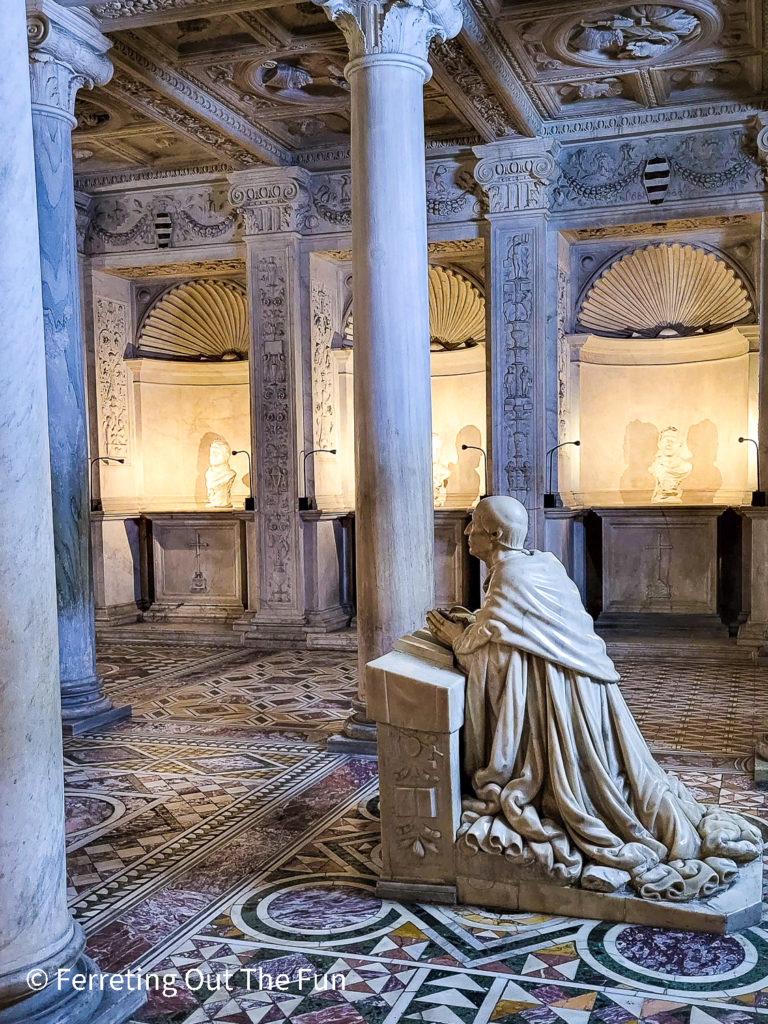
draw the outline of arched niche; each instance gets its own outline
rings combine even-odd
[[[222,441],[229,450],[250,449],[249,330],[246,292],[238,282],[215,279],[196,279],[176,284],[161,294],[147,310],[139,327],[134,348],[135,357],[125,361],[131,377],[143,493],[138,496],[141,507],[151,511],[183,511],[209,508],[206,478],[213,442]],[[232,506],[241,508],[250,490],[245,457],[230,463],[236,473],[231,492]]]
[[[660,504],[652,468],[659,452],[661,432],[671,429],[686,467],[677,504],[741,504],[754,486],[754,460],[739,436],[756,436],[757,362],[757,330],[753,302],[743,279],[713,253],[693,245],[662,244],[640,247],[613,260],[590,284],[577,311],[576,322],[582,333],[562,338],[566,350],[561,363],[568,367],[561,394],[561,440],[580,439],[581,446],[562,449],[559,458],[559,490],[569,504],[591,506]]]
[[[432,404],[434,495],[436,507],[467,508],[474,504],[485,488],[483,457],[478,448],[486,449],[486,389],[485,300],[480,288],[457,269],[440,265],[430,265],[428,281],[430,337],[430,369]],[[338,431],[339,467],[345,501],[352,505],[354,501],[354,434],[353,411],[354,320],[351,301],[345,310],[339,344],[334,353],[338,376],[340,422]]]

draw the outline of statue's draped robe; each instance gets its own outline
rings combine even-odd
[[[697,804],[684,786],[657,766],[616,684],[620,679],[582,604],[577,589],[558,560],[547,552],[502,551],[485,582],[486,596],[474,623],[453,643],[457,660],[467,675],[463,763],[475,794],[463,800],[462,842],[477,850],[504,855],[563,884],[575,884],[588,863],[627,871],[636,890],[645,898],[683,900],[710,894],[735,879],[738,864],[758,857],[761,845],[759,832],[740,816]]]

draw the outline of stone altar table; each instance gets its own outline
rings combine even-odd
[[[595,508],[602,521],[603,543],[602,605],[601,624],[611,620],[626,621],[627,616],[666,615],[694,616],[718,625],[718,518],[725,510],[724,506],[647,506]]]
[[[760,923],[762,867],[760,859],[741,867],[738,880],[729,888],[709,898],[682,903],[641,899],[627,887],[611,893],[552,883],[534,872],[506,862],[504,857],[471,851],[455,842],[460,823],[462,780],[460,732],[464,722],[465,675],[454,667],[452,651],[434,640],[426,629],[397,640],[393,651],[369,663],[368,715],[377,722],[382,833],[382,874],[376,890],[382,898],[440,903],[478,904],[508,911],[530,911],[718,933],[733,932]]]

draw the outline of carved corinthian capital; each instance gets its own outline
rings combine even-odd
[[[431,39],[447,40],[458,34],[462,24],[460,0],[312,0],[325,9],[328,16],[343,31],[349,47],[351,60],[375,54],[403,54],[426,61]]]
[[[27,0],[27,27],[30,67],[32,107],[65,116],[74,125],[74,101],[79,88],[106,84],[112,76],[112,65],[105,55],[112,43],[102,34],[95,18],[86,10],[79,8],[66,8],[51,0]]]

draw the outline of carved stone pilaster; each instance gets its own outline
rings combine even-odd
[[[112,76],[112,64],[105,55],[111,46],[110,41],[100,31],[97,21],[88,11],[78,8],[65,8],[51,0],[27,0],[27,28],[30,64],[31,97],[33,108],[41,108],[51,114],[57,114],[75,124],[74,111],[75,96],[80,88],[106,84]]]
[[[405,0],[393,4],[386,0],[312,0],[325,9],[328,16],[343,32],[349,47],[351,60],[378,54],[393,54],[406,55],[425,63],[432,39],[446,40],[458,34],[462,23],[461,9],[458,0]]]
[[[309,184],[311,179],[310,173],[300,168],[242,171],[230,175],[229,203],[242,211],[245,235],[251,235],[303,230],[310,210],[311,200]]]
[[[551,142],[537,139],[485,146],[474,148],[479,160],[475,168],[475,178],[487,195],[489,215],[493,215],[545,209],[547,204],[547,187],[554,177],[556,169]]]
[[[301,287],[302,267],[308,278],[308,268],[298,250],[298,236],[308,195],[309,173],[298,168],[241,171],[230,175],[230,202],[242,215],[247,248],[249,303],[252,330],[251,375],[255,515],[247,530],[249,578],[259,582],[249,590],[249,608],[238,626],[247,638],[274,641],[303,638],[305,618],[301,524],[298,512],[300,439],[302,399],[297,373],[302,351]]]
[[[546,433],[545,359],[547,322],[547,187],[554,174],[555,164],[548,140],[520,140],[475,148],[479,160],[474,176],[486,193],[491,232],[486,250],[486,300],[489,310],[493,421],[491,449],[493,493],[510,495],[521,501],[529,511],[531,527],[530,543],[541,544],[543,523],[539,510],[543,503]]]

